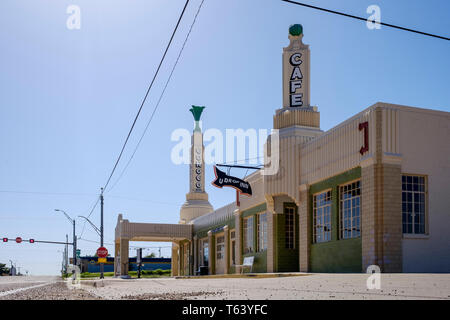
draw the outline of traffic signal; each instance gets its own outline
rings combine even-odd
[[[29,243],[35,243],[35,240],[33,239],[29,239]]]
[[[3,242],[8,242],[8,238],[3,238]]]

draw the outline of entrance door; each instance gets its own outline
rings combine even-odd
[[[224,274],[225,268],[225,240],[224,233],[222,233],[217,235],[216,236],[216,274]]]

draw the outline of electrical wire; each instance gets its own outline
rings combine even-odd
[[[142,141],[157,110],[166,90],[181,56],[192,30],[195,23],[202,7],[204,0],[202,0],[199,6],[195,16],[181,48],[178,55],[176,60],[173,66],[170,74],[167,80],[160,96],[157,102],[142,134],[130,158],[119,176],[113,185],[109,190],[110,191],[113,189],[122,177],[124,173],[127,169],[140,145]]]
[[[92,214],[94,210],[98,204],[98,203],[100,199],[100,197],[97,197],[97,199],[92,208],[90,211],[90,212],[87,218],[89,218]],[[81,238],[84,233],[85,229],[85,227],[87,222],[85,219],[82,231],[79,237]]]
[[[21,194],[43,195],[48,195],[55,196],[53,195],[66,196],[91,196],[95,194],[81,193],[63,193],[49,192],[29,191],[6,190],[0,190],[0,193],[4,193]]]
[[[182,18],[185,12],[187,6],[190,0],[186,0],[186,2],[181,13],[179,17],[168,44],[167,45],[163,55],[161,59],[157,69],[149,86],[143,99],[129,131],[123,145],[118,157],[113,168],[105,185],[103,189],[106,190],[107,187],[115,171],[130,137],[132,132],[141,112],[150,91],[157,76],[171,44],[179,25]]]
[[[371,21],[366,18],[356,16],[341,12],[336,11],[307,4],[289,0],[281,0],[281,1],[301,6],[307,7],[313,9],[322,11],[343,16],[363,21]],[[441,39],[446,40],[450,40],[450,38],[438,35],[428,33],[399,26],[394,25],[373,20],[370,22],[377,24],[406,31],[423,35]]]

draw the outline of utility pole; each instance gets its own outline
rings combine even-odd
[[[73,219],[73,265],[76,266],[77,264],[76,251],[77,245],[76,240],[77,242],[75,231],[75,219]]]
[[[76,266],[77,264],[76,253],[77,241],[75,231],[75,219],[70,218],[70,217],[64,210],[56,209],[55,210],[63,213],[66,217],[73,225],[73,265]],[[67,241],[66,242],[67,244]]]
[[[68,236],[66,233],[66,240],[65,255],[65,273],[67,273],[68,265],[68,260],[69,262],[68,257]]]
[[[104,189],[102,187],[101,189],[100,199],[101,205],[101,213],[100,232],[100,246],[103,247],[104,233],[103,220],[103,216],[104,202],[103,193]],[[100,265],[100,279],[103,279],[104,277],[104,265],[102,262]]]

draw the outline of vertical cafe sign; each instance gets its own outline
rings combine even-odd
[[[289,36],[290,42],[289,46],[283,49],[283,108],[296,107],[309,107],[309,75],[310,55],[309,46],[304,44],[302,41],[303,35],[303,27],[299,24],[290,25],[289,32]]]
[[[290,58],[289,61],[293,68],[292,73],[290,77],[290,86],[289,84],[290,92],[290,107],[296,107],[303,106],[303,102],[302,100],[303,96],[303,92],[297,92],[297,89],[301,89],[302,87],[303,76],[300,67],[302,63],[301,56],[303,55],[300,53],[293,53]]]

